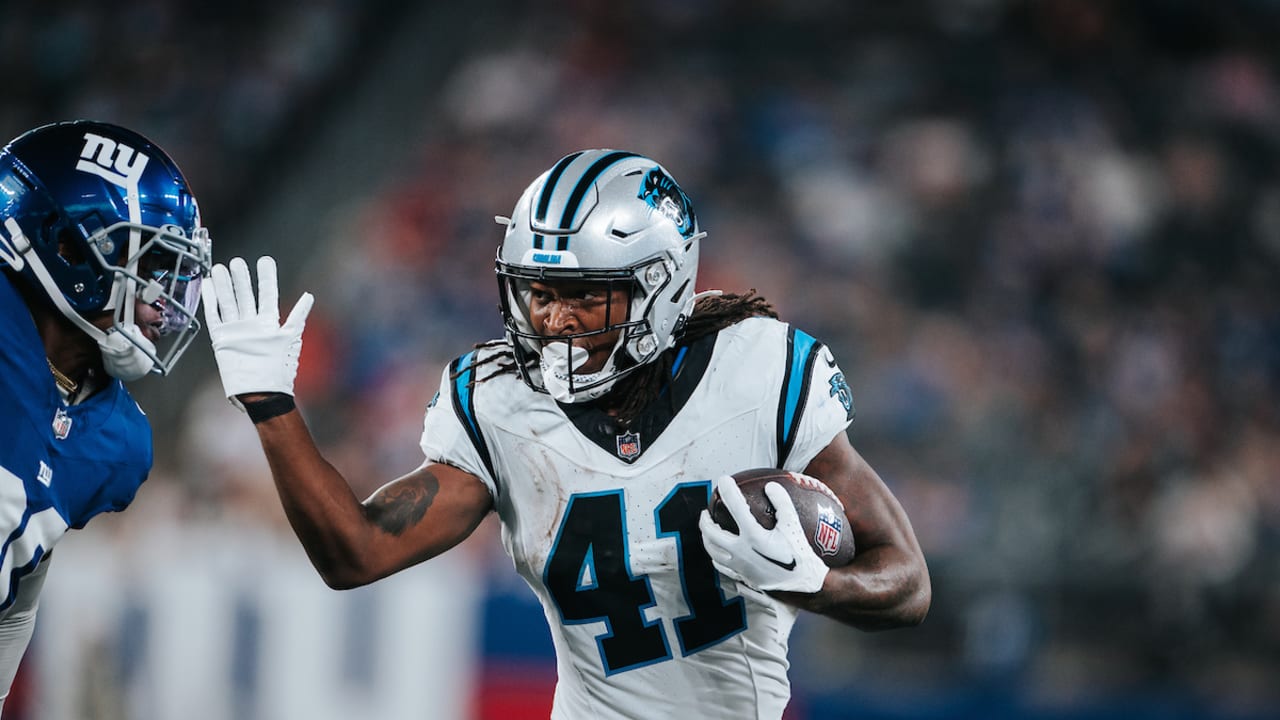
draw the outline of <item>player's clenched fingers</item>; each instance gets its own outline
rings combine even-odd
[[[704,547],[713,558],[718,556],[732,558],[732,551],[726,546],[735,540],[736,536],[724,529],[711,519],[709,512],[704,510],[699,518],[699,528],[702,535]]]
[[[764,489],[764,493],[774,507],[777,521],[775,527],[784,531],[794,528],[798,529],[802,528],[800,519],[793,500],[788,492],[778,482],[769,482]]]
[[[725,536],[732,536],[732,533],[730,533],[714,521],[711,517],[709,511],[703,510],[699,518],[699,528],[703,537],[704,545],[714,544],[721,544],[725,541]]]
[[[728,475],[723,475],[713,480],[713,486],[720,496],[725,506],[737,524],[741,532],[745,532],[752,526],[758,524],[751,512],[746,500],[733,477]]]
[[[699,526],[702,533],[704,548],[718,571],[738,581],[744,581],[743,577],[733,566],[735,555],[733,548],[739,546],[742,542],[739,537],[721,527],[712,520],[708,512],[704,510],[699,519]]]

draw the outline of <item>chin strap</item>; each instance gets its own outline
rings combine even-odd
[[[104,338],[98,342],[101,352],[105,371],[111,376],[127,382],[139,379],[151,372],[156,365],[154,360],[155,348],[154,344],[144,336],[137,324],[116,325],[114,331],[106,333]]]
[[[91,323],[72,308],[15,220],[7,218],[4,223],[10,234],[10,243],[18,255],[10,260],[16,270],[21,270],[24,263],[28,264],[56,308],[77,327],[95,340],[101,351],[105,371],[113,377],[126,381],[138,380],[155,368],[155,347],[135,324],[123,325],[117,324],[111,332],[106,332]]]

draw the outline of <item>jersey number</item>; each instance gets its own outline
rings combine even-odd
[[[648,576],[634,576],[630,569],[623,490],[571,496],[544,572],[544,581],[566,625],[605,621],[606,631],[596,638],[607,675],[670,659],[672,654],[661,619],[646,620],[645,611],[656,604]],[[682,656],[693,654],[745,629],[745,609],[742,597],[725,600],[718,574],[702,545],[698,522],[700,511],[708,506],[711,489],[709,482],[679,484],[656,508],[655,519],[658,537],[670,536],[676,541],[683,594],[690,613],[673,621]]]

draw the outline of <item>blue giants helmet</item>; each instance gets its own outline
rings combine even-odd
[[[198,331],[199,284],[211,265],[211,243],[188,183],[169,155],[146,138],[125,128],[101,122],[77,121],[45,125],[23,134],[0,150],[0,265],[6,265],[33,287],[42,289],[53,305],[106,349],[109,340],[121,346],[117,333],[134,346],[139,371],[126,374],[168,373]],[[151,325],[160,339],[154,343],[134,326],[135,299],[157,308],[162,319]],[[105,333],[89,321],[113,312],[115,321]]]
[[[524,379],[534,390],[549,391],[547,348],[555,346],[568,355],[575,338],[621,330],[605,369],[597,373],[577,374],[570,369],[551,392],[561,401],[578,402],[602,396],[623,376],[656,359],[665,350],[674,347],[694,305],[700,231],[690,200],[664,168],[652,159],[631,152],[597,149],[576,152],[564,157],[530,184],[517,202],[511,218],[499,218],[507,227],[496,262],[504,324]],[[560,281],[600,282],[629,290],[629,307],[610,310],[606,328],[573,336],[538,336],[530,320],[530,283]],[[550,365],[563,368],[573,363],[568,360]]]

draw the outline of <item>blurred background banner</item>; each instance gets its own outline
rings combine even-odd
[[[792,637],[793,720],[940,718],[1280,718],[1280,45],[1280,1],[907,0],[902,2],[673,0],[428,3],[393,0],[0,3],[1,136],[59,119],[90,118],[123,124],[148,135],[176,158],[199,196],[218,260],[269,253],[280,259],[284,303],[306,289],[316,294],[297,384],[301,407],[326,452],[362,496],[418,464],[421,418],[446,362],[500,331],[492,263],[504,216],[530,178],[572,149],[618,146],[660,159],[689,193],[707,230],[699,289],[758,290],[788,319],[831,346],[845,369],[858,411],[850,436],[907,507],[931,565],[935,602],[926,624],[913,630],[867,635],[806,615]],[[285,523],[251,425],[223,399],[207,344],[196,343],[172,377],[133,385],[156,430],[157,468],[128,513],[98,520],[60,545],[31,647],[5,720],[321,720],[356,717],[402,720],[546,717],[555,673],[543,614],[501,550],[492,521],[454,553],[367,588],[339,593],[324,588]]]

